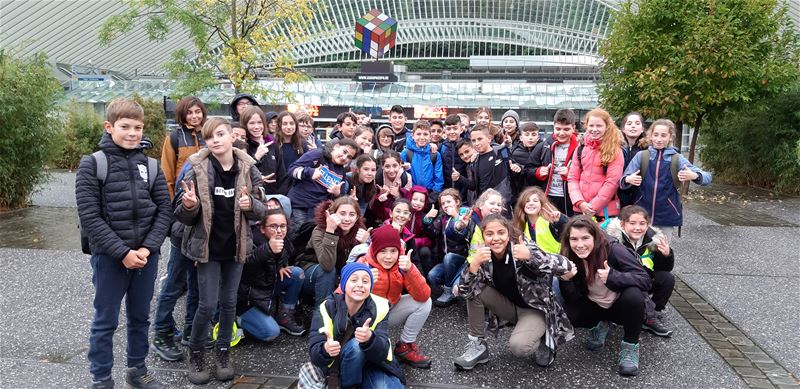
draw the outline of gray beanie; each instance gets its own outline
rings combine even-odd
[[[501,121],[501,125],[502,123],[502,122],[505,118],[510,117],[514,119],[517,123],[518,127],[520,122],[519,116],[517,112],[513,110],[507,110],[502,116]]]

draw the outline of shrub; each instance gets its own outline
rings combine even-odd
[[[753,185],[772,189],[779,193],[796,194],[800,193],[800,169],[798,145],[800,138],[800,85],[792,90],[755,106],[759,108],[727,113],[714,123],[707,133],[701,136],[701,140],[705,147],[703,151],[703,161],[715,171],[715,177],[731,183]]]
[[[132,99],[143,107],[145,115],[144,126],[144,134],[153,144],[153,148],[144,152],[149,156],[160,160],[161,156],[161,151],[167,132],[165,111],[161,102],[143,98],[139,94],[134,94]]]
[[[82,156],[90,154],[98,149],[97,145],[104,131],[103,126],[104,121],[102,116],[95,112],[91,105],[71,100],[68,105],[67,116],[64,125],[58,157],[53,161],[56,167],[72,170],[76,169]]]
[[[23,58],[6,49],[0,49],[0,123],[2,123],[2,135],[0,139],[0,210],[12,209],[26,206],[33,190],[47,178],[42,167],[53,157],[49,143],[56,138],[59,131],[60,121],[54,104],[61,95],[62,87],[53,75],[46,56],[42,53]]]

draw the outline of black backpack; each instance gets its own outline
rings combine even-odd
[[[101,210],[105,216],[105,198],[104,187],[108,172],[108,160],[106,154],[102,150],[92,153],[91,157],[95,159],[96,167],[96,177],[99,181],[101,200]],[[155,158],[148,157],[148,164],[147,168],[148,172],[148,180],[151,193],[152,192],[158,173],[158,162]],[[85,229],[81,228],[80,219],[78,219],[78,228],[80,233],[81,247],[83,254],[92,254],[89,243],[89,240],[87,235]]]

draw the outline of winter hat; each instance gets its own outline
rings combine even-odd
[[[268,201],[273,199],[277,200],[280,204],[283,211],[287,218],[291,218],[292,211],[291,202],[289,198],[283,195],[275,194],[266,195],[264,199],[264,203],[268,202]]]
[[[340,286],[342,293],[344,293],[346,284],[348,280],[352,274],[358,271],[365,271],[369,275],[370,279],[370,293],[373,289],[374,283],[373,275],[369,267],[365,264],[357,262],[352,262],[354,263],[349,263],[344,266],[341,271],[341,275]]]
[[[504,119],[508,117],[512,117],[516,122],[518,126],[519,124],[519,115],[513,110],[507,110],[502,116],[501,120],[501,124]]]
[[[267,124],[273,119],[277,118],[278,114],[277,112],[273,111],[269,111],[265,113],[265,118],[267,123],[265,123],[265,125]]]
[[[388,247],[394,247],[401,251],[402,247],[400,236],[397,230],[389,224],[384,224],[372,232],[370,246],[370,252],[373,258],[382,250]]]

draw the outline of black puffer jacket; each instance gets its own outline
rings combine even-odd
[[[96,161],[91,155],[83,157],[77,170],[76,185],[76,197],[80,222],[82,227],[87,233],[91,250],[96,254],[105,254],[122,261],[129,251],[144,247],[153,253],[158,252],[167,234],[171,220],[172,209],[164,175],[159,168],[157,177],[148,177],[148,161],[141,148],[126,150],[116,145],[109,134],[105,133],[99,143],[99,147],[106,153],[108,164],[108,172],[103,189],[105,200],[101,200],[101,188],[96,176]],[[151,193],[149,179],[156,179]]]
[[[256,307],[268,315],[273,315],[275,306],[273,299],[273,292],[276,282],[278,270],[288,265],[294,252],[292,244],[288,239],[284,239],[285,245],[283,251],[275,253],[271,250],[267,239],[261,232],[258,226],[252,226],[254,247],[253,255],[248,258],[243,270],[238,290],[237,305],[237,314],[241,315],[252,307]]]

